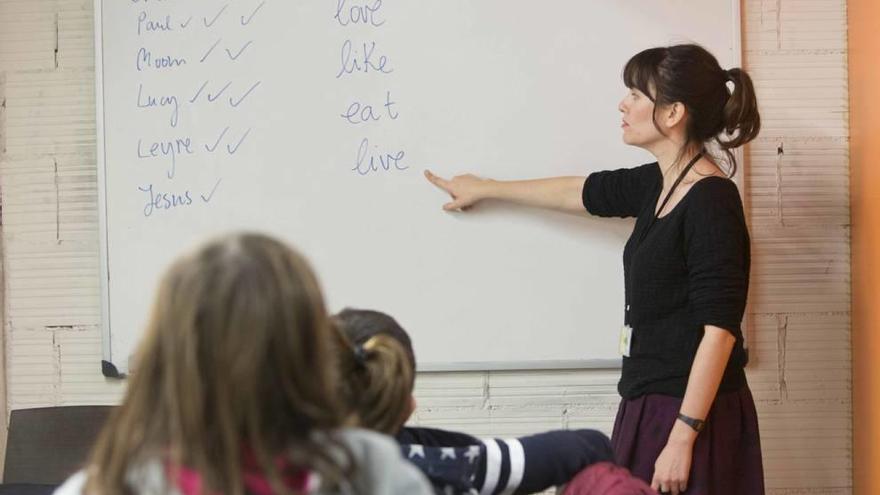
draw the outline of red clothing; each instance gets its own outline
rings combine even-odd
[[[625,469],[609,462],[602,462],[594,464],[580,472],[565,488],[562,495],[658,495],[648,484],[633,476]]]
[[[284,458],[278,458],[275,463],[281,475],[281,479],[285,486],[296,493],[309,493],[316,488],[316,481],[309,471],[302,470],[290,465]],[[167,468],[167,473],[170,479],[174,480],[176,488],[184,495],[217,495],[211,492],[203,491],[203,482],[200,474],[196,471],[184,466],[169,466]],[[243,462],[243,479],[246,492],[255,495],[273,495],[274,493],[268,480],[262,472],[252,454],[246,453]]]

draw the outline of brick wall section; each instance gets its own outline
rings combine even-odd
[[[852,457],[848,157],[846,43],[846,8],[844,0],[743,0],[745,64],[755,79],[764,123],[762,135],[747,151],[747,200],[752,229],[754,261],[750,335],[753,362],[748,371],[759,409],[767,479],[770,494],[850,494]],[[0,0],[0,102],[0,144],[5,145],[1,161],[4,316],[7,401],[8,409],[61,404],[115,403],[124,388],[101,377],[100,299],[95,158],[93,0]],[[618,401],[615,370],[537,372],[441,373],[418,376],[416,423],[463,429],[479,435],[511,436],[551,428],[596,427],[609,432]]]

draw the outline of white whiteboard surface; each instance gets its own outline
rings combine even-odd
[[[348,306],[383,310],[395,316],[413,336],[421,370],[619,367],[616,343],[623,312],[622,248],[633,224],[488,204],[464,214],[443,213],[444,196],[421,176],[426,167],[445,177],[469,171],[498,179],[588,174],[596,170],[636,166],[652,157],[621,142],[617,106],[625,91],[619,75],[628,57],[648,47],[695,40],[713,52],[725,68],[740,65],[738,0],[562,0],[546,2],[488,0],[96,0],[99,179],[101,208],[105,359],[124,372],[146,321],[160,275],[175,257],[213,235],[240,229],[268,232],[291,242],[310,259],[321,280],[332,311]]]

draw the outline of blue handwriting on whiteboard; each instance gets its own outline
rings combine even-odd
[[[177,97],[174,95],[169,96],[165,95],[158,96],[147,95],[143,95],[143,84],[139,84],[137,104],[139,108],[147,108],[171,106],[172,110],[170,121],[170,124],[173,128],[177,126],[179,114],[179,103]]]
[[[206,80],[200,87],[197,91],[195,95],[190,99],[190,103],[195,103],[195,102],[205,88],[209,82],[209,81]]]
[[[210,202],[219,185],[222,180],[222,178],[217,180],[214,186],[207,196],[203,194],[200,194],[201,199],[206,203]]]
[[[143,213],[145,217],[149,217],[157,210],[169,210],[173,208],[192,205],[193,201],[189,189],[181,193],[176,193],[160,192],[154,191],[153,183],[147,186],[138,186],[138,190],[147,194],[148,198],[143,209]]]
[[[356,164],[352,169],[362,176],[374,172],[396,170],[403,171],[410,167],[400,164],[405,155],[403,150],[392,153],[379,152],[375,154],[370,151],[370,147],[368,139],[364,138],[361,142],[357,155]],[[374,150],[378,148],[374,146]]]
[[[238,150],[241,145],[247,137],[251,131],[250,127],[239,140],[233,145],[227,144],[227,150],[229,154],[235,154]]]
[[[136,68],[138,71],[142,71],[146,68],[152,68],[159,69],[172,68],[187,64],[186,58],[178,58],[167,55],[154,58],[151,51],[144,48],[140,48],[137,55],[136,64]]]
[[[261,8],[265,5],[266,1],[262,1],[256,8],[246,19],[245,16],[241,16],[240,22],[242,26],[244,26],[250,23]]]
[[[200,63],[203,63],[216,47],[222,40],[222,38],[216,41],[208,50],[200,60]]]
[[[229,98],[229,102],[231,106],[236,107],[258,87],[261,83],[261,81],[258,81],[252,85],[245,93],[236,100],[231,97]]]
[[[209,102],[213,102],[224,92],[228,89],[232,82],[230,81],[229,81],[216,93],[212,95],[211,91],[207,94],[207,98]]]
[[[358,124],[373,121],[379,121],[383,115],[387,113],[387,115],[390,119],[395,120],[399,117],[399,113],[392,108],[397,103],[391,100],[390,91],[387,91],[384,106],[385,112],[380,110],[378,116],[374,111],[373,105],[363,104],[357,101],[353,102],[344,113],[339,115],[350,124]]]
[[[227,8],[229,4],[225,4],[220,10],[210,21],[206,18],[208,17],[203,17],[203,22],[205,26],[205,27],[209,27],[213,26],[213,25],[221,15]]]
[[[176,138],[177,139],[149,143],[148,145],[144,146],[141,139],[138,140],[138,159],[144,159],[162,157],[171,157],[171,166],[167,173],[167,177],[170,179],[174,177],[176,166],[176,160],[178,155],[194,154],[190,137]]]
[[[378,27],[384,24],[385,20],[377,21],[376,13],[380,10],[382,4],[382,0],[375,0],[372,5],[353,6],[349,7],[346,6],[347,0],[337,0],[337,7],[334,17],[342,27],[347,26],[350,24],[369,24],[374,27]]]
[[[386,67],[388,63],[387,57],[382,55],[375,59],[373,55],[376,47],[376,42],[362,43],[363,50],[360,54],[357,49],[353,49],[351,40],[346,40],[343,44],[341,50],[341,67],[336,76],[337,79],[346,74],[351,74],[355,72],[369,73],[371,71],[387,74],[393,72],[393,69]]]
[[[159,31],[157,32],[173,31],[170,15],[166,15],[162,20],[156,20],[148,19],[148,15],[146,11],[141,11],[138,17],[138,35],[140,35],[144,32]]]
[[[227,47],[225,50],[228,56],[231,60],[236,61],[247,48],[252,44],[254,44],[252,40],[244,44],[233,56],[233,54]]]
[[[229,131],[229,127],[228,126],[223,129],[223,130],[216,140],[214,144],[212,145],[205,144],[204,146],[207,151],[213,153],[216,149],[220,142],[228,131]]]

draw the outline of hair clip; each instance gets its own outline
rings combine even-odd
[[[367,358],[367,353],[363,346],[359,344],[354,346],[353,352],[355,361],[360,367],[365,367]]]

